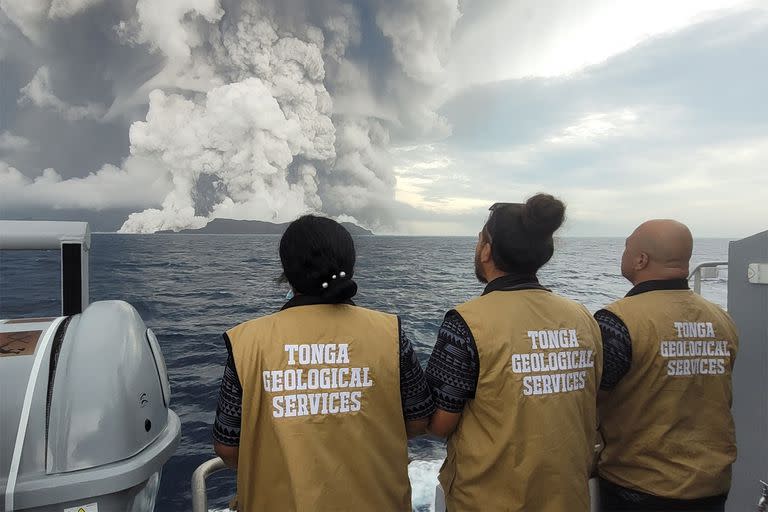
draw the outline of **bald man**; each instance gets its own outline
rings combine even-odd
[[[730,488],[731,466],[736,457],[734,424],[731,413],[731,376],[737,349],[736,328],[727,313],[689,289],[687,279],[693,243],[691,233],[685,225],[672,220],[651,220],[640,225],[627,239],[621,263],[622,275],[634,285],[624,298],[595,313],[603,338],[604,362],[598,404],[604,447],[598,462],[602,511],[660,511],[677,510],[722,511]]]

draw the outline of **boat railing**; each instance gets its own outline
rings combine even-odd
[[[209,460],[200,465],[194,472],[192,476],[191,488],[192,498],[192,512],[207,512],[208,510],[206,479],[213,474],[228,468],[220,456]]]
[[[0,250],[60,250],[61,258],[61,297],[62,317],[80,313],[89,305],[89,254],[91,242],[91,235],[88,223],[84,222],[54,221],[30,221],[0,220]]]
[[[718,261],[709,261],[700,263],[691,271],[688,277],[689,281],[692,277],[694,280],[694,293],[701,294],[701,284],[702,278],[713,278],[717,277],[718,267],[724,266],[728,267],[728,262]]]
[[[757,508],[757,512],[768,512],[768,484],[764,481],[760,480],[761,488],[762,488],[761,495],[758,502]]]

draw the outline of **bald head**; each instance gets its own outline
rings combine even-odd
[[[689,269],[689,263],[692,251],[693,241],[690,231],[684,224],[671,219],[658,219],[644,222],[627,238],[624,254],[622,258],[622,275],[635,284],[648,280],[687,278]]]

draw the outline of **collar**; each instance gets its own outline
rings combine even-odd
[[[354,302],[350,299],[340,302],[330,300],[321,297],[301,294],[302,295],[296,295],[283,305],[280,310],[285,310],[293,307],[324,304],[341,304],[354,305]]]
[[[638,284],[631,289],[625,296],[628,297],[652,291],[665,290],[690,290],[688,280],[684,278],[679,279],[657,280],[644,281]]]
[[[495,291],[510,291],[532,289],[540,289],[550,291],[540,284],[535,274],[520,274],[512,273],[495,279],[486,285],[482,295],[485,295]]]

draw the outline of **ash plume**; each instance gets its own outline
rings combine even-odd
[[[0,185],[6,185],[2,200],[53,201],[55,207],[104,207],[105,200],[92,198],[101,185],[106,190],[135,187],[126,197],[138,196],[142,189],[151,190],[151,198],[134,198],[133,204],[142,205],[123,223],[122,232],[149,232],[199,227],[216,217],[286,221],[308,211],[354,220],[372,228],[392,225],[395,179],[388,150],[393,141],[408,138],[434,138],[446,136],[451,129],[429,101],[444,75],[443,63],[459,15],[458,0],[265,0],[261,1],[207,0],[0,0],[0,40],[6,48],[0,55],[20,75],[17,116],[54,115],[70,130],[94,130],[111,127],[125,138],[126,154],[85,175],[64,178],[54,168],[35,178],[23,166],[22,148],[10,164],[0,159]],[[66,37],[71,48],[83,44],[83,54],[55,51]],[[97,49],[76,38],[92,38],[95,30],[105,42]],[[79,77],[70,70],[96,69]]]

